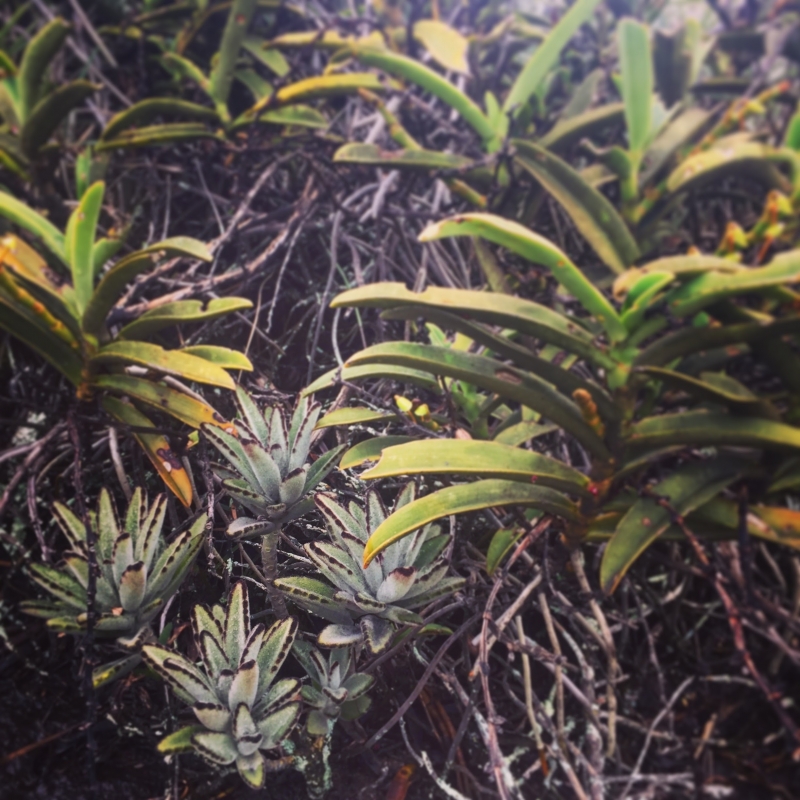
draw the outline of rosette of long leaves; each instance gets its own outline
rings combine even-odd
[[[244,537],[274,533],[283,524],[302,515],[313,508],[313,501],[308,495],[325,478],[342,448],[330,450],[310,465],[309,454],[312,434],[320,412],[320,405],[303,398],[289,419],[279,407],[268,408],[262,413],[244,390],[237,388],[236,399],[240,415],[236,422],[238,436],[211,425],[203,425],[204,433],[217,450],[228,460],[232,469],[222,467],[217,470],[228,493],[251,513],[253,517],[239,517],[228,526],[227,535],[231,537]]]
[[[377,492],[372,490],[367,493],[365,509],[352,501],[347,509],[326,494],[318,495],[315,503],[327,522],[332,542],[309,542],[303,548],[318,570],[333,586],[314,578],[301,576],[279,579],[274,584],[299,605],[331,622],[319,635],[318,642],[321,646],[340,647],[365,642],[371,653],[379,653],[388,646],[397,624],[421,624],[422,618],[411,609],[422,607],[438,597],[455,591],[463,585],[463,579],[448,576],[451,535],[443,533],[438,525],[425,525],[411,535],[388,547],[364,567],[364,548],[371,535],[390,515]],[[408,484],[396,499],[394,511],[412,502],[416,494],[414,484]]]
[[[375,681],[371,675],[356,672],[353,648],[346,647],[331,649],[327,658],[309,642],[295,641],[293,653],[311,679],[311,684],[303,686],[301,693],[303,698],[311,708],[307,722],[307,731],[313,736],[322,736],[330,733],[335,722],[340,716],[347,720],[356,719],[368,710],[372,700],[365,694]]]
[[[234,587],[226,607],[218,604],[210,609],[197,604],[192,611],[192,627],[201,662],[198,666],[179,653],[160,645],[148,645],[143,648],[144,659],[170,686],[179,698],[190,705],[198,723],[184,727],[162,740],[158,749],[165,753],[194,750],[212,764],[223,766],[235,764],[243,780],[254,789],[263,785],[266,771],[277,763],[265,761],[264,752],[278,748],[291,731],[299,714],[298,682],[293,679],[274,680],[293,644],[297,627],[296,621],[291,619],[277,622],[268,629],[262,623],[251,627],[247,587],[240,581]]]
[[[122,523],[118,520],[108,490],[102,489],[96,513],[90,513],[90,523],[95,530],[98,573],[95,584],[94,606],[96,613],[93,631],[102,636],[116,636],[118,645],[131,654],[95,670],[93,678],[97,686],[131,671],[140,661],[139,650],[143,642],[152,638],[150,623],[180,586],[202,545],[206,517],[202,516],[189,528],[167,543],[162,533],[166,509],[166,498],[162,493],[149,507],[143,490],[136,488]],[[31,566],[30,576],[52,596],[52,600],[22,602],[21,607],[26,613],[46,619],[48,628],[58,632],[81,633],[87,629],[89,565],[86,527],[67,506],[56,502],[53,508],[54,517],[70,543],[61,564],[54,566],[38,563]]]

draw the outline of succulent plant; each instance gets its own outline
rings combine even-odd
[[[322,630],[318,637],[318,644],[328,647],[339,647],[365,642],[371,653],[379,653],[388,646],[395,629],[393,624],[419,624],[423,620],[410,609],[422,607],[438,597],[455,591],[463,585],[463,579],[448,577],[450,535],[442,533],[439,526],[429,524],[389,547],[364,568],[363,563],[364,547],[370,535],[389,515],[376,490],[369,490],[364,509],[352,501],[347,510],[327,494],[318,494],[315,503],[327,522],[332,542],[315,541],[304,545],[305,552],[323,576],[332,583],[333,587],[315,578],[296,576],[276,580],[274,585],[289,596],[295,603],[333,623]],[[410,502],[415,498],[415,486],[409,483],[398,496],[394,510]]]
[[[217,470],[228,493],[256,517],[237,517],[226,530],[229,537],[244,537],[272,533],[285,523],[312,509],[313,505],[308,495],[328,474],[341,448],[329,451],[309,465],[309,451],[312,433],[320,412],[320,405],[305,398],[300,401],[289,421],[279,408],[266,409],[261,413],[250,396],[240,388],[235,393],[240,416],[236,421],[238,436],[210,425],[203,425],[203,431],[211,443],[229,462],[233,470],[218,466]]]
[[[117,644],[131,654],[95,670],[94,681],[98,685],[128,672],[140,662],[139,649],[152,635],[150,623],[177,590],[201,548],[206,517],[202,516],[189,528],[167,544],[162,534],[167,499],[162,493],[149,508],[144,492],[137,487],[121,526],[108,491],[102,489],[96,513],[90,513],[90,522],[96,533],[96,551],[99,570],[96,581],[94,631],[100,635],[117,637]],[[31,566],[31,577],[55,599],[23,602],[20,607],[28,614],[46,619],[48,627],[59,632],[81,633],[87,629],[87,591],[89,572],[86,527],[64,504],[56,503],[53,508],[54,517],[69,541],[70,549],[64,552],[62,563],[55,567],[39,563]]]
[[[366,712],[371,702],[366,693],[375,681],[371,675],[356,672],[353,648],[336,648],[330,651],[327,658],[308,642],[296,641],[292,651],[311,679],[311,685],[302,686],[302,697],[311,708],[307,722],[307,730],[313,737],[330,734],[333,724],[340,716],[345,719],[355,719]]]
[[[218,765],[235,764],[243,780],[254,789],[262,786],[267,769],[276,763],[265,760],[264,752],[278,748],[292,730],[300,711],[298,681],[289,678],[272,683],[291,648],[296,634],[297,622],[291,619],[276,622],[267,630],[262,623],[251,627],[248,592],[244,582],[236,582],[226,607],[218,605],[210,609],[197,604],[192,611],[192,626],[196,644],[201,655],[201,663],[199,667],[179,653],[160,645],[148,645],[143,648],[144,659],[171,687],[177,696],[191,706],[199,725],[186,726],[162,740],[158,750],[167,753],[193,749],[210,763]]]

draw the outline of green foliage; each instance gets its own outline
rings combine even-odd
[[[109,248],[109,240],[96,237],[105,186],[101,181],[90,185],[70,217],[64,234],[31,208],[0,191],[0,213],[41,240],[59,268],[51,267],[36,251],[15,235],[5,236],[0,253],[0,326],[33,348],[75,386],[78,398],[89,400],[97,391],[106,396],[105,409],[120,422],[138,427],[155,427],[144,413],[128,405],[131,401],[155,408],[197,429],[203,424],[231,427],[211,406],[172,386],[148,378],[152,373],[231,389],[235,387],[223,364],[204,352],[166,349],[131,337],[151,335],[164,327],[208,319],[252,306],[250,301],[235,297],[212,302],[206,307],[198,301],[182,301],[157,307],[115,333],[107,321],[110,312],[131,279],[149,270],[165,256],[184,256],[208,260],[211,256],[203,243],[183,236],[169,239],[122,257],[104,271],[106,258],[121,246],[121,240]],[[137,439],[170,489],[188,506],[192,497],[191,481],[184,467],[162,435],[137,434]],[[249,361],[242,355],[230,368],[251,369]],[[69,273],[67,281],[55,269]]]
[[[388,512],[376,491],[369,491],[363,508],[353,501],[346,509],[327,494],[317,495],[316,504],[328,526],[331,542],[312,542],[303,547],[316,568],[333,586],[313,578],[291,577],[279,579],[274,584],[298,605],[332,623],[320,632],[317,643],[326,647],[346,647],[363,642],[371,653],[379,653],[388,648],[395,630],[393,624],[418,624],[423,621],[412,609],[422,607],[436,598],[458,590],[464,583],[463,579],[447,577],[451,535],[442,533],[438,526],[418,524],[415,534],[387,549],[367,566],[362,563],[365,557],[364,547],[372,535],[387,520]],[[395,512],[414,503],[416,491],[410,483],[398,496],[394,506]]]
[[[243,781],[253,789],[261,788],[270,765],[264,754],[278,748],[290,733],[300,712],[297,681],[293,679],[274,681],[295,640],[297,625],[293,619],[277,622],[267,629],[263,624],[251,625],[248,592],[244,582],[236,582],[226,606],[217,605],[209,609],[198,604],[194,607],[191,619],[195,643],[202,659],[199,667],[178,652],[158,644],[146,645],[142,650],[145,661],[172,689],[181,700],[190,705],[199,724],[185,727],[161,741],[159,748],[163,753],[192,749],[210,763],[219,766],[235,765]]]
[[[206,516],[200,516],[189,529],[185,530],[168,543],[162,532],[167,506],[165,495],[159,495],[149,508],[143,490],[136,488],[121,525],[107,490],[101,492],[97,511],[89,517],[96,543],[96,557],[99,568],[94,590],[94,631],[101,636],[115,637],[118,648],[127,653],[125,657],[95,669],[92,680],[97,687],[129,672],[141,661],[139,653],[143,644],[154,640],[151,623],[178,590],[198,554],[204,539]],[[86,631],[88,618],[89,555],[87,531],[84,523],[65,505],[58,503],[53,506],[53,514],[69,545],[59,566],[53,567],[40,563],[33,564],[30,569],[32,579],[53,597],[52,601],[26,601],[20,606],[26,613],[46,619],[48,628],[58,632],[81,633]]]

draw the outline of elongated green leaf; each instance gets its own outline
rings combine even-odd
[[[119,334],[119,338],[144,338],[168,326],[210,320],[237,311],[252,308],[252,302],[244,298],[231,297],[227,298],[215,298],[205,303],[199,300],[178,301],[159,306],[146,312],[136,320],[123,327]]]
[[[224,30],[216,62],[210,74],[210,81],[209,92],[213,100],[220,104],[227,104],[237,60],[247,33],[247,29],[257,5],[256,0],[233,0]]]
[[[613,293],[615,298],[620,300],[638,284],[642,278],[656,274],[673,274],[683,280],[710,272],[720,272],[732,274],[740,271],[744,268],[738,263],[717,256],[707,255],[680,255],[666,257],[654,260],[641,267],[635,267],[627,270],[616,279],[613,285]]]
[[[750,292],[757,292],[777,286],[786,286],[800,281],[800,248],[779,254],[765,267],[741,270],[732,275],[713,272],[705,273],[681,287],[671,298],[669,304],[670,311],[678,316],[693,314],[712,303],[726,297],[734,296]]]
[[[406,475],[442,474],[491,478],[520,481],[551,487],[565,492],[585,494],[590,481],[585,475],[555,459],[530,451],[492,441],[483,441],[448,439],[437,439],[413,442],[383,449],[379,463],[361,475],[361,480],[367,480]]]
[[[635,262],[639,255],[638,248],[624,222],[610,202],[587,182],[568,164],[538,145],[520,140],[513,140],[516,151],[516,162],[530,173],[556,199],[603,261],[614,273],[621,273]]]
[[[718,446],[753,447],[774,450],[791,450],[800,448],[800,428],[771,420],[702,411],[693,411],[645,418],[633,426],[626,442],[637,448],[656,448],[668,445],[692,445],[705,447]]]
[[[41,321],[20,307],[0,289],[0,327],[32,348],[54,367],[68,378],[73,385],[78,386],[81,382],[82,361],[76,348],[72,348],[62,339],[42,325]]]
[[[423,242],[451,236],[480,236],[505,247],[533,262],[547,267],[557,281],[563,285],[597,320],[604,327],[612,341],[621,341],[627,337],[627,331],[614,309],[603,294],[594,286],[560,249],[550,241],[518,223],[493,214],[476,212],[459,215],[430,225],[422,231],[418,239]]]
[[[468,56],[469,41],[460,33],[442,21],[430,19],[417,21],[413,27],[413,37],[422,44],[438,64],[446,69],[468,75],[469,71]]]
[[[445,516],[489,508],[516,505],[534,507],[580,525],[581,517],[576,506],[560,493],[546,487],[529,485],[521,482],[495,479],[487,479],[463,485],[447,487],[403,506],[387,518],[372,534],[367,542],[364,553],[364,567],[368,565],[376,555],[394,542],[429,523]]]
[[[371,363],[384,363],[424,370],[431,373],[461,380],[511,399],[539,412],[571,433],[588,449],[598,457],[604,460],[610,457],[606,446],[592,429],[583,419],[575,404],[536,376],[486,357],[445,348],[406,342],[392,342],[372,346],[353,355],[347,363],[354,366]]]
[[[612,593],[627,571],[640,554],[668,528],[672,521],[672,511],[660,504],[658,498],[665,498],[676,514],[685,515],[702,505],[742,475],[745,469],[741,463],[729,457],[681,466],[671,475],[652,488],[654,497],[641,497],[621,519],[603,555],[600,572],[600,583],[605,592]]]
[[[316,424],[315,430],[342,425],[350,425],[379,422],[397,421],[397,415],[391,412],[382,411],[359,407],[348,407],[334,410],[323,416]]]
[[[164,256],[186,256],[205,261],[211,261],[211,255],[205,244],[189,237],[175,237],[153,244],[147,248],[126,256],[104,275],[91,298],[83,317],[83,329],[90,333],[97,334],[103,326],[106,316],[128,283],[141,273],[152,267]]]
[[[384,150],[375,144],[349,143],[337,149],[333,157],[333,162],[350,163],[391,168],[426,170],[439,169],[466,169],[473,165],[473,160],[463,156],[448,153],[425,150],[406,149],[391,151]]]
[[[500,143],[494,128],[478,106],[473,101],[450,82],[426,66],[415,60],[383,49],[356,44],[352,46],[352,53],[363,63],[383,70],[388,73],[411,81],[432,94],[457,111],[462,117],[480,136],[485,148],[491,152],[497,149]]]
[[[268,110],[258,117],[258,121],[271,124],[323,129],[328,127],[330,123],[324,115],[316,109],[310,106],[301,104],[294,104]]]
[[[143,342],[116,341],[100,348],[90,361],[94,364],[117,363],[138,365],[165,374],[233,390],[236,386],[229,375],[220,367],[202,358],[180,351],[168,351],[157,345]]]
[[[762,414],[775,417],[776,413],[769,403],[750,392],[745,386],[723,374],[703,373],[700,379],[683,373],[657,367],[645,367],[637,369],[656,379],[663,381],[668,385],[682,390],[705,401],[721,404],[731,409],[749,413]]]
[[[651,127],[651,113],[654,85],[652,59],[649,38],[649,32],[646,26],[630,18],[624,18],[618,26],[618,40],[620,64],[622,79],[622,91],[628,135],[629,147],[638,163],[650,139]]]
[[[201,123],[169,123],[132,129],[121,132],[114,138],[101,141],[96,145],[97,152],[105,152],[115,149],[122,149],[142,147],[159,146],[187,142],[191,142],[201,139],[217,139],[221,141],[225,139],[217,132],[209,129]]]
[[[413,437],[388,435],[388,436],[374,437],[359,443],[346,451],[339,464],[339,468],[343,470],[360,466],[369,461],[377,461],[384,449],[409,442],[414,441]]]
[[[510,445],[516,447],[535,438],[551,433],[557,430],[557,426],[550,424],[542,424],[531,420],[527,420],[509,426],[504,428],[493,437],[493,441],[503,444]]]
[[[523,107],[537,90],[544,79],[562,56],[566,46],[581,26],[591,18],[600,0],[577,0],[537,48],[532,56],[518,76],[505,100],[503,109],[506,113],[515,114]]]
[[[97,181],[85,192],[80,203],[73,213],[73,218],[68,227],[71,234],[68,238],[68,255],[79,313],[82,315],[88,304],[93,292],[94,268],[93,250],[97,225],[105,191],[105,182]]]
[[[282,105],[301,103],[313,99],[355,93],[361,88],[376,91],[382,91],[385,87],[373,73],[341,73],[339,74],[323,75],[301,80],[286,86],[278,90],[275,95],[275,102]]]
[[[390,308],[413,305],[442,309],[490,324],[512,329],[561,347],[584,358],[600,367],[613,369],[618,365],[602,348],[595,345],[591,334],[566,317],[542,305],[515,297],[486,292],[430,287],[422,292],[412,292],[401,283],[386,282],[367,285],[343,292],[332,301],[331,307],[367,307]]]
[[[206,361],[212,364],[225,369],[252,371],[253,367],[251,362],[244,354],[239,351],[224,347],[212,345],[193,345],[195,346],[184,347],[180,352]]]
[[[39,100],[42,86],[49,64],[67,37],[70,27],[62,18],[57,17],[46,24],[30,41],[25,49],[17,75],[21,120],[24,124],[32,110]]]
[[[624,107],[622,103],[614,103],[601,106],[584,112],[576,116],[561,120],[544,136],[539,139],[538,143],[543,147],[555,153],[563,152],[585,137],[590,136],[609,126],[617,124],[624,117]]]
[[[115,398],[107,396],[102,399],[103,408],[119,422],[137,429],[131,434],[142,448],[166,485],[187,509],[191,504],[193,494],[191,480],[177,455],[172,449],[166,437],[159,433],[146,433],[138,429],[155,429],[153,423],[143,414],[131,405]]]
[[[441,389],[436,379],[432,374],[419,370],[405,368],[382,363],[357,366],[346,366],[341,369],[335,368],[322,375],[301,392],[304,397],[327,388],[338,385],[343,381],[348,382],[376,378],[383,378],[397,381],[403,383],[411,383],[433,392],[440,393]]]
[[[137,103],[113,116],[104,129],[101,135],[101,141],[112,140],[127,129],[150,124],[159,117],[173,117],[194,122],[206,122],[210,123],[219,122],[219,117],[215,110],[193,103],[173,98],[148,98]]]
[[[93,380],[93,385],[101,389],[136,400],[158,409],[195,428],[199,428],[204,422],[228,430],[233,430],[233,424],[227,421],[209,405],[174,389],[134,376],[116,374],[114,375],[99,375]]]
[[[192,738],[195,734],[204,730],[203,726],[197,725],[189,725],[178,730],[162,739],[157,746],[159,752],[166,755],[191,751],[193,748],[193,742]]]
[[[211,85],[209,79],[198,66],[188,59],[174,52],[167,52],[161,58],[162,62],[167,70],[179,77],[193,81],[211,98]]]
[[[393,320],[427,318],[446,330],[451,330],[464,334],[475,342],[488,348],[494,355],[511,360],[515,365],[529,371],[553,385],[562,392],[571,397],[576,390],[586,391],[594,400],[602,417],[607,420],[618,419],[620,415],[618,406],[610,395],[599,386],[548,360],[532,354],[529,349],[512,341],[508,337],[493,333],[485,326],[431,306],[405,306],[384,311],[380,317]]]
[[[261,63],[279,77],[285,77],[290,70],[290,65],[280,50],[269,46],[269,42],[266,42],[255,36],[246,36],[242,44],[243,48]]]
[[[62,85],[50,92],[33,108],[22,127],[20,138],[21,151],[29,158],[34,158],[41,147],[45,145],[58,126],[70,111],[82,104],[88,97],[101,87],[84,80],[77,80]]]
[[[63,264],[68,265],[64,241],[64,235],[44,217],[19,200],[4,192],[0,191],[0,213],[14,223],[40,238],[49,251],[56,256]]]
[[[691,107],[673,119],[655,139],[645,153],[640,181],[643,186],[652,181],[679,151],[690,143],[696,140],[700,132],[708,125],[711,115],[709,111],[696,107]]]
[[[795,152],[788,149],[776,149],[759,142],[743,140],[734,136],[719,141],[714,147],[686,158],[667,178],[667,190],[671,194],[688,191],[708,183],[718,181],[729,175],[753,177],[771,188],[788,190],[788,183],[774,166],[781,164],[793,166],[796,158]]]
[[[486,554],[486,570],[489,577],[493,576],[499,565],[514,545],[524,534],[524,529],[498,529],[493,536]]]

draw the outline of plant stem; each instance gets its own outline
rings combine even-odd
[[[278,577],[277,558],[278,543],[280,536],[280,530],[262,536],[262,546],[261,551],[263,572],[266,579],[267,592],[275,615],[279,620],[288,619],[288,613],[284,598],[281,592],[275,588],[274,581]]]

